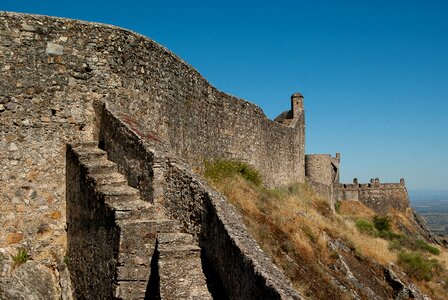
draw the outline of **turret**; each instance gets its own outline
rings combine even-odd
[[[291,97],[291,108],[293,120],[299,117],[303,112],[304,110],[303,98],[304,98],[302,94],[297,92],[298,93],[294,93]]]

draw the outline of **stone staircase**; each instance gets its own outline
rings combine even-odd
[[[111,207],[115,215],[115,223],[120,229],[118,262],[117,262],[114,297],[121,299],[143,299],[148,298],[148,291],[154,287],[147,287],[149,278],[157,272],[159,290],[152,293],[156,299],[212,299],[207,287],[205,275],[203,273],[200,255],[200,249],[195,243],[192,235],[180,232],[180,225],[178,221],[167,218],[163,212],[163,208],[157,208],[152,204],[141,199],[139,190],[129,186],[125,177],[119,173],[117,165],[107,159],[107,152],[98,148],[98,142],[84,142],[69,146],[77,155],[81,165],[86,168],[89,175],[96,186],[96,190],[104,200],[105,205]],[[157,267],[150,261],[155,258],[157,259]],[[154,248],[154,237],[157,241]]]
[[[157,243],[158,247],[159,259],[158,264],[160,280],[161,283],[160,288],[160,293],[161,299],[212,299],[207,287],[205,276],[202,271],[200,255],[200,248],[193,244],[193,239],[192,235],[178,232],[173,232],[169,233],[162,233],[158,234]]]

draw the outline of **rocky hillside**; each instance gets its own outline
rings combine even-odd
[[[267,189],[259,185],[256,171],[247,166],[242,167],[228,161],[210,162],[205,174],[213,185],[219,190],[238,208],[247,226],[260,245],[285,272],[297,290],[309,299],[406,299],[410,298],[423,299],[448,299],[448,274],[446,267],[448,260],[448,250],[427,242],[421,228],[415,221],[414,212],[410,208],[404,213],[390,211],[387,216],[380,216],[359,202],[351,201],[338,202],[335,214],[328,205],[328,201],[318,196],[307,186],[302,184],[280,189]]]

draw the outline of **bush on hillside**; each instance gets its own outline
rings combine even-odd
[[[231,178],[235,176],[240,176],[249,182],[257,186],[262,184],[261,177],[258,171],[251,166],[243,162],[230,160],[218,159],[220,160],[208,161],[205,162],[205,176],[211,180],[219,182],[227,178]]]
[[[358,230],[362,233],[370,235],[375,235],[376,231],[374,226],[373,223],[366,219],[361,218],[356,221],[356,226]]]
[[[401,251],[398,255],[398,264],[403,267],[406,273],[410,276],[419,280],[423,280],[427,281],[431,280],[435,273],[441,271],[442,267],[439,262],[435,259],[429,259],[425,257],[419,252],[409,252]]]
[[[423,250],[435,255],[439,255],[440,254],[440,250],[437,248],[422,240],[419,239],[415,241],[415,243],[417,250]]]
[[[380,232],[384,231],[384,232],[392,230],[391,229],[391,221],[389,217],[387,216],[380,216],[376,215],[375,217],[374,215],[373,221],[374,227]]]
[[[435,255],[439,255],[441,251],[437,248],[422,240],[418,239],[413,239],[403,235],[398,235],[392,239],[390,239],[389,245],[389,249],[394,250],[401,250],[404,248],[414,251],[424,251]]]

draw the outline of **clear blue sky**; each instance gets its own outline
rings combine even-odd
[[[209,81],[220,90],[246,99],[260,106],[270,119],[289,108],[289,96],[297,90],[305,96],[307,130],[306,153],[329,153],[342,152],[341,173],[343,181],[351,181],[354,176],[364,183],[372,177],[378,177],[383,181],[398,181],[400,177],[406,178],[409,189],[448,189],[448,0],[328,1],[214,1],[108,1],[0,0],[0,10],[42,14],[107,23],[131,29],[151,38],[168,48],[192,65]]]

